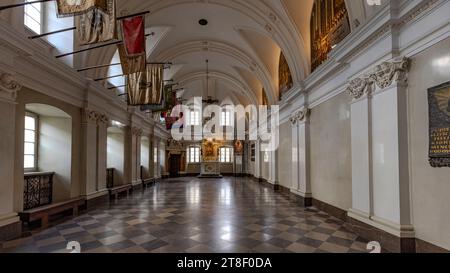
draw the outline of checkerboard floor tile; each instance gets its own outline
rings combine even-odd
[[[29,253],[69,252],[66,248],[68,241],[79,241],[83,253],[238,253],[278,252],[311,253],[318,252],[347,253],[368,252],[365,248],[366,242],[355,234],[347,230],[342,221],[314,208],[304,208],[285,195],[274,191],[246,178],[232,178],[199,180],[194,178],[177,178],[163,181],[152,188],[141,191],[135,191],[133,195],[110,204],[106,203],[76,218],[62,220],[45,230],[35,230],[24,233],[24,237],[16,240],[1,243],[0,252]]]

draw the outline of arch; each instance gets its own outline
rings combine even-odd
[[[238,61],[243,66],[248,68],[255,73],[257,77],[262,83],[268,92],[270,102],[274,104],[277,102],[274,94],[276,94],[272,84],[270,74],[264,65],[255,61],[245,53],[239,49],[225,43],[214,41],[195,41],[191,42],[183,43],[166,50],[153,59],[160,60],[171,60],[176,58],[176,57],[195,52],[203,52],[208,51],[230,57]]]
[[[72,117],[65,111],[49,104],[39,103],[27,103],[25,106],[25,111],[34,114],[37,120],[36,124],[37,126],[35,133],[36,139],[34,145],[36,153],[34,157],[36,164],[33,171],[40,172],[54,172],[53,180],[52,201],[57,202],[67,200],[71,198],[74,194],[73,190],[74,184],[72,173],[73,173],[73,138]],[[24,154],[30,154],[27,150],[27,142],[29,137],[25,126],[25,135],[24,140],[26,144]]]

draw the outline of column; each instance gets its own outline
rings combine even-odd
[[[17,92],[21,89],[21,85],[14,80],[13,76],[0,70],[0,127],[2,131],[2,136],[0,139],[0,172],[2,176],[0,180],[0,241],[20,237],[21,233],[21,223],[17,213],[20,208],[14,207],[15,199],[14,189],[15,185],[15,167],[21,168],[23,173],[23,166],[15,166],[16,156],[15,151],[16,141],[21,141],[16,139],[16,98]],[[21,159],[16,161],[23,162]],[[23,186],[22,188],[22,196],[23,194]]]
[[[89,196],[96,193],[98,188],[97,181],[97,170],[98,172],[97,163],[97,125],[98,113],[89,109],[82,109],[82,130],[81,151],[82,155],[81,178],[82,176],[80,194],[88,199],[89,199]]]
[[[107,158],[107,131],[109,120],[105,115],[100,115],[98,120],[97,135],[97,191],[101,192],[106,191],[107,185],[106,180]]]
[[[143,133],[143,129],[136,127],[132,127],[131,130],[131,161],[132,173],[131,171],[132,181],[131,179],[133,186],[135,186],[140,185],[142,182],[141,178],[140,169],[141,164],[140,163],[141,137]]]
[[[351,107],[352,151],[352,189],[353,193],[352,206],[348,214],[351,220],[356,223],[363,223],[376,228],[367,233],[367,237],[378,241],[389,250],[407,252],[414,251],[414,230],[411,221],[408,156],[407,117],[407,74],[410,62],[406,59],[395,59],[377,66],[370,72],[351,81],[347,90],[354,100]],[[389,236],[400,239],[398,240],[385,240]],[[381,229],[385,234],[376,231]]]
[[[258,179],[262,178],[261,175],[261,159],[260,161],[261,155],[261,151],[260,147],[261,141],[258,139],[259,140],[255,141],[255,172],[254,176]]]
[[[135,171],[133,167],[133,161],[132,157],[133,153],[133,143],[132,138],[133,140],[132,131],[132,127],[128,126],[127,126],[123,128],[124,132],[124,160],[123,181],[123,185],[132,184],[133,174]]]
[[[293,147],[292,162],[292,185],[291,192],[298,197],[303,205],[308,206],[312,206],[312,193],[310,177],[309,154],[309,114],[310,112],[308,108],[303,108],[292,115],[290,119],[292,126],[292,143]]]
[[[154,178],[155,176],[155,172],[154,156],[154,138],[152,134],[150,135],[149,136],[149,164],[148,168],[149,172],[149,176],[150,178]]]

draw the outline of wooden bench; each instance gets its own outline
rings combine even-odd
[[[48,227],[49,217],[50,216],[70,210],[72,210],[73,216],[78,216],[79,207],[85,205],[86,199],[84,198],[75,198],[66,201],[55,203],[27,210],[19,214],[21,221],[28,223],[38,220],[41,220],[41,227],[46,228],[44,227]]]
[[[142,183],[144,187],[144,188],[150,186],[148,185],[153,185],[155,182],[155,180],[151,178],[147,178],[149,179],[144,179],[143,178]]]
[[[126,192],[127,196],[128,198],[128,196],[132,190],[132,184],[129,184],[125,185],[119,186],[109,189],[109,192],[110,198],[118,199],[119,194],[122,193]]]

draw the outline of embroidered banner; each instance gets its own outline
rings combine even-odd
[[[113,0],[108,0],[108,5],[112,5],[112,10],[111,15],[101,9],[96,8],[88,11],[87,13],[80,15],[77,21],[77,31],[79,38],[79,45],[85,45],[109,41],[117,38],[116,24],[115,1]]]
[[[161,105],[163,97],[163,72],[164,68],[163,65],[148,65],[145,72],[140,72],[136,73],[126,76],[126,90],[128,97],[128,105],[132,106],[149,105]]]
[[[57,17],[65,17],[84,14],[92,9],[96,8],[101,10],[109,14],[113,13],[113,6],[110,0],[56,0],[57,8]]]
[[[146,54],[143,54],[135,56],[129,57],[126,53],[125,48],[123,44],[119,44],[118,46],[118,50],[120,58],[122,69],[124,75],[129,75],[135,73],[141,72],[145,72],[146,70]]]
[[[137,16],[121,20],[122,30],[122,36],[125,50],[126,54],[130,57],[145,54],[145,46],[146,48],[145,39],[145,16]]]

